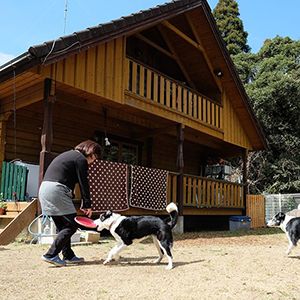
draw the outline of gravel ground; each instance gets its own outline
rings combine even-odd
[[[285,235],[281,231],[272,229],[252,230],[246,233],[215,232],[199,233],[190,233],[175,237],[173,250],[174,262],[174,269],[169,271],[165,270],[168,259],[164,258],[161,264],[156,265],[152,263],[157,254],[155,246],[148,240],[132,245],[123,251],[121,260],[119,264],[114,263],[104,266],[103,261],[109,250],[116,243],[110,237],[102,237],[99,244],[80,246],[73,247],[76,254],[85,257],[86,262],[81,265],[60,268],[54,267],[42,261],[40,257],[48,247],[44,245],[30,245],[20,241],[6,246],[0,246],[0,299],[10,300],[25,299],[136,299],[273,299],[300,299],[300,251],[296,247],[290,256],[286,256],[287,241]]]

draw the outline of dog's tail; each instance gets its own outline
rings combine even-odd
[[[170,214],[170,218],[172,219],[168,220],[168,223],[171,228],[171,229],[176,225],[178,218],[178,209],[176,204],[172,202],[166,207],[167,212]]]

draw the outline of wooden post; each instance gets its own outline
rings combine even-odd
[[[152,153],[153,149],[153,139],[151,136],[149,139],[148,137],[146,142],[147,152],[147,167],[151,168],[152,167],[153,155]]]
[[[184,125],[182,124],[178,124],[177,127],[177,139],[178,143],[177,162],[177,167],[179,175],[178,174],[177,181],[177,195],[178,211],[180,216],[184,215],[183,214],[183,176],[184,162],[183,153],[184,133]]]
[[[246,198],[249,191],[248,190],[248,151],[246,148],[243,153],[243,158],[242,156],[243,162],[243,201],[244,207],[243,214],[247,213],[246,212]]]
[[[5,154],[6,136],[6,130],[7,122],[12,113],[13,112],[8,112],[0,115],[0,177],[2,173],[2,164],[5,159]]]
[[[41,183],[45,172],[48,166],[51,161],[51,150],[53,139],[53,128],[52,124],[53,114],[53,109],[54,97],[51,97],[52,80],[48,78],[44,82],[44,117],[42,133],[41,138],[41,143],[42,149],[40,153],[40,167],[39,182]]]

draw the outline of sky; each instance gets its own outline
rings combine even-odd
[[[119,18],[141,10],[150,8],[163,3],[168,2],[168,0],[25,0],[0,0],[0,65],[19,55],[27,51],[30,46],[42,43],[74,32]],[[300,9],[300,0],[237,0],[239,7],[240,17],[244,25],[244,30],[248,32],[248,45],[252,48],[252,52],[256,53],[261,47],[266,39],[273,38],[277,35],[285,37],[288,36],[295,40],[300,40],[300,19],[299,15]],[[207,0],[212,10],[219,0]],[[65,14],[66,3],[67,5],[67,10]]]

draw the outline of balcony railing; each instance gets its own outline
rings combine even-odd
[[[184,175],[183,180],[183,204],[185,207],[204,208],[244,208],[243,197],[243,185],[229,182],[196,176],[188,175]],[[177,196],[177,174],[169,172],[168,180],[168,201],[172,201],[176,200]]]
[[[219,104],[211,100],[207,97],[164,75],[140,64],[130,59],[127,59],[129,75],[127,90],[132,93],[177,112],[218,129],[222,129],[222,113],[223,107]]]

